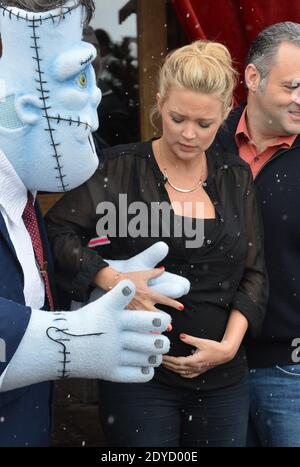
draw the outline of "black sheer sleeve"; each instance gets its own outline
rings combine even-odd
[[[46,219],[46,226],[54,257],[56,276],[58,288],[64,292],[67,292],[74,300],[81,301],[86,301],[91,290],[91,282],[97,272],[108,265],[98,253],[88,246],[88,241],[96,235],[96,208],[97,206],[96,199],[103,200],[104,198],[103,188],[104,184],[101,180],[104,175],[98,169],[90,181],[71,191],[66,193],[47,214]],[[90,189],[90,183],[93,183],[94,191],[94,196],[91,196]]]
[[[264,250],[263,227],[260,208],[258,203],[257,196],[250,169],[244,167],[241,169],[242,184],[245,188],[244,198],[245,214],[245,233],[248,246],[244,273],[236,294],[231,304],[232,308],[239,310],[247,318],[249,325],[249,330],[251,337],[256,337],[260,332],[264,317],[268,298],[268,281],[265,261],[264,256]]]

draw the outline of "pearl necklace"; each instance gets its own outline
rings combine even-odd
[[[199,180],[193,188],[187,189],[180,188],[174,185],[170,180],[167,171],[168,170],[164,167],[163,171],[164,177],[165,182],[169,184],[175,191],[182,193],[189,193],[195,191],[201,187],[203,183],[203,176],[204,164],[202,164],[201,171],[201,175]],[[161,156],[161,140],[158,140],[158,149],[160,161],[162,159]]]
[[[189,189],[185,189],[177,187],[173,184],[171,182],[168,176],[166,168],[164,168],[163,171],[165,181],[176,191],[180,192],[181,193],[189,193],[194,191],[198,189],[202,186],[203,182],[202,179],[202,175],[201,177],[195,186]]]

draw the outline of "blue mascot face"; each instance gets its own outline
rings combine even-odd
[[[81,5],[74,9],[74,0],[70,0],[63,8],[40,13],[33,13],[12,7],[0,6],[0,24],[3,47],[3,53],[0,64],[0,148],[28,189],[50,191],[66,191],[84,183],[97,169],[98,161],[91,133],[98,128],[97,108],[101,98],[101,92],[96,86],[94,70],[91,64],[96,56],[96,49],[91,45],[82,41],[82,33],[84,9]]]

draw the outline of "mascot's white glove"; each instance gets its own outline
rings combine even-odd
[[[158,242],[137,255],[127,260],[105,260],[112,268],[119,272],[133,272],[149,270],[155,268],[158,263],[159,263],[167,256],[169,249],[168,245],[164,242]],[[156,291],[158,293],[175,299],[187,294],[190,289],[190,282],[185,278],[175,274],[165,272],[157,278],[151,279],[148,283],[149,287]],[[105,293],[103,290],[96,288],[91,294],[90,301],[94,300]]]
[[[159,333],[166,330],[171,321],[169,315],[163,312],[135,311],[123,310],[133,298],[135,290],[134,286],[129,280],[124,280],[102,298],[74,312],[47,312],[33,309],[28,327],[20,344],[7,369],[2,382],[1,391],[6,391],[44,381],[75,377],[82,378],[99,378],[111,381],[130,382],[148,382],[153,376],[154,372],[153,368],[161,363],[163,353],[167,353],[169,349],[169,340]]]

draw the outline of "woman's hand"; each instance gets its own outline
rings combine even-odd
[[[164,267],[144,271],[132,272],[124,272],[120,273],[112,268],[110,267],[105,267],[98,272],[95,277],[93,283],[94,285],[107,291],[114,287],[118,283],[122,280],[127,279],[133,282],[136,288],[136,293],[133,299],[127,307],[127,309],[138,310],[146,310],[151,311],[156,310],[155,304],[163,304],[181,311],[183,310],[184,306],[178,301],[156,292],[152,289],[148,287],[148,281],[160,276],[164,271]]]
[[[195,348],[193,354],[187,357],[180,357],[164,356],[162,365],[166,368],[180,375],[185,378],[194,378],[210,369],[227,362],[234,358],[237,351],[228,341],[224,340],[220,342],[212,340],[199,338],[180,333],[180,338],[183,342],[192,346]]]

